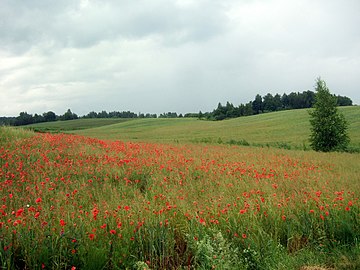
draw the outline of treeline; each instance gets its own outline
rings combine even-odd
[[[115,111],[109,112],[105,111],[97,112],[92,111],[85,115],[80,117],[69,109],[62,115],[57,115],[51,111],[40,114],[29,114],[26,112],[22,112],[16,117],[0,117],[0,125],[9,125],[18,126],[44,122],[48,122],[60,120],[71,120],[81,118],[173,118],[190,117],[211,120],[220,120],[263,113],[285,110],[305,108],[311,108],[315,102],[315,93],[311,91],[305,91],[303,92],[293,92],[289,94],[285,94],[281,95],[277,94],[273,95],[269,93],[263,97],[258,94],[255,96],[254,100],[247,103],[236,106],[229,102],[227,102],[225,106],[219,103],[216,109],[211,112],[187,113],[183,115],[175,112],[161,113],[160,115],[147,113],[136,113],[129,111]],[[337,106],[352,106],[352,101],[349,97],[337,95]]]
[[[36,114],[36,113],[33,115],[26,112],[20,112],[19,116],[15,117],[0,117],[0,125],[9,125],[16,126],[25,125],[44,122],[50,122],[60,120],[72,120],[77,119],[79,118],[77,114],[73,113],[69,108],[63,115],[56,115],[53,111],[45,112],[42,114]]]
[[[110,112],[104,111],[98,113],[93,111],[82,117],[83,118],[138,118],[138,116],[136,113],[129,111],[125,111],[121,112],[117,111]],[[153,115],[147,114],[146,113],[146,117],[151,118],[152,116]],[[145,118],[145,115],[139,113],[139,117],[141,114],[142,118]]]
[[[53,111],[46,112],[42,114],[35,114],[33,115],[26,112],[22,112],[16,117],[0,117],[0,125],[5,125],[18,126],[38,123],[56,121],[60,120],[64,121],[67,120],[71,120],[83,118],[125,118],[174,118],[185,117],[181,114],[178,115],[176,112],[161,113],[158,117],[157,114],[143,113],[136,113],[129,111],[116,111],[108,112],[104,110],[99,112],[92,111],[85,115],[80,117],[69,109],[62,115],[56,115]],[[184,116],[189,115],[189,113]]]
[[[203,113],[200,111],[197,116],[202,119],[215,120],[220,120],[239,117],[244,116],[256,115],[257,114],[277,111],[306,108],[311,108],[315,102],[315,93],[311,91],[303,91],[302,93],[298,92],[293,92],[289,94],[283,94],[282,96],[278,94],[273,95],[269,93],[263,97],[257,93],[254,100],[249,102],[245,104],[241,104],[238,106],[234,106],[232,103],[228,102],[223,106],[220,102],[215,110],[211,112]],[[352,106],[352,101],[349,97],[337,95],[337,106]]]
[[[62,121],[71,120],[82,118],[133,118],[142,117],[143,113],[138,115],[134,113],[129,111],[119,112],[116,111],[107,113],[109,112],[103,111],[98,113],[96,112],[91,112],[86,115],[80,117],[75,113],[74,113],[69,109],[62,115],[56,115],[53,111],[46,112],[40,115],[36,114],[33,115],[26,112],[22,112],[16,117],[0,117],[0,125],[7,125],[18,126],[38,123],[55,121],[62,120]],[[146,117],[154,117],[154,115],[147,114],[143,116]]]

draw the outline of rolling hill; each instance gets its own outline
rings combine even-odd
[[[208,121],[190,118],[162,119],[164,118],[152,119],[135,119],[130,121],[123,119],[81,119],[77,120],[29,125],[36,130],[47,131],[63,131],[103,139],[130,141],[175,142],[187,143],[192,142],[203,143],[227,143],[248,145],[271,146],[283,148],[292,148],[303,149],[309,146],[308,139],[310,132],[308,109],[302,109],[298,110],[292,110],[269,113],[220,121]],[[352,148],[360,148],[360,107],[356,106],[349,107],[340,107],[339,109],[345,116],[349,124],[349,132]]]

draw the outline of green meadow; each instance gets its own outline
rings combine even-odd
[[[59,121],[39,123],[26,126],[32,129],[37,132],[51,132],[55,133],[87,129],[109,125],[121,123],[130,120],[126,119],[116,118],[112,119],[107,118],[99,119],[93,118],[95,119],[80,119],[64,121]]]
[[[162,119],[164,118],[152,119],[136,119],[132,120],[118,119],[84,119],[36,124],[27,126],[36,130],[47,131],[63,131],[103,139],[130,141],[135,141],[195,143],[219,143],[245,145],[260,146],[272,146],[281,148],[302,149],[309,149],[309,144],[308,139],[310,132],[308,109],[301,109],[285,111],[275,112],[220,121],[209,121],[190,118]],[[345,116],[349,123],[349,133],[351,140],[350,147],[356,149],[360,149],[360,107],[356,106],[350,107],[340,107],[339,109]]]

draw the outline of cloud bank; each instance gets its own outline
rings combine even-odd
[[[0,116],[16,116],[19,112],[40,113],[51,110],[59,114],[70,108],[80,116],[91,111],[110,110],[158,113],[172,111],[180,113],[188,112],[209,111],[216,107],[218,102],[230,101],[235,105],[248,102],[258,94],[313,90],[316,78],[320,76],[326,81],[331,91],[337,94],[349,96],[355,103],[360,104],[360,34],[358,28],[360,24],[360,2],[356,0],[343,1],[337,0],[322,1],[248,0],[243,1],[227,0],[175,0],[75,1],[71,0],[53,1],[36,0],[32,1],[4,0],[0,2]]]

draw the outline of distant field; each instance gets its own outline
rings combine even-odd
[[[260,145],[264,145],[275,146],[285,148],[290,147],[301,148],[308,147],[308,139],[310,132],[308,109],[302,110],[296,110],[276,112],[221,121],[209,121],[185,118],[173,119],[140,119],[94,128],[76,131],[73,133],[104,139],[131,141],[174,142],[191,142],[224,143]],[[344,114],[349,123],[349,132],[351,139],[351,146],[356,148],[360,147],[360,107],[354,106],[339,108]]]
[[[60,121],[40,123],[28,125],[27,124],[26,128],[30,128],[38,132],[60,132],[87,129],[120,123],[131,120],[129,119],[111,118],[109,119],[81,119],[64,121]]]
[[[308,109],[282,111],[220,121],[209,121],[192,118],[162,119],[84,119],[36,124],[27,126],[32,128],[36,131],[45,132],[65,132],[104,139],[128,141],[166,142],[195,143],[219,143],[245,145],[260,146],[272,146],[283,148],[304,149],[309,148],[308,138],[310,133],[310,129]],[[339,111],[343,112],[349,123],[349,132],[351,140],[351,147],[360,149],[360,107],[356,106],[350,107],[341,107]]]

